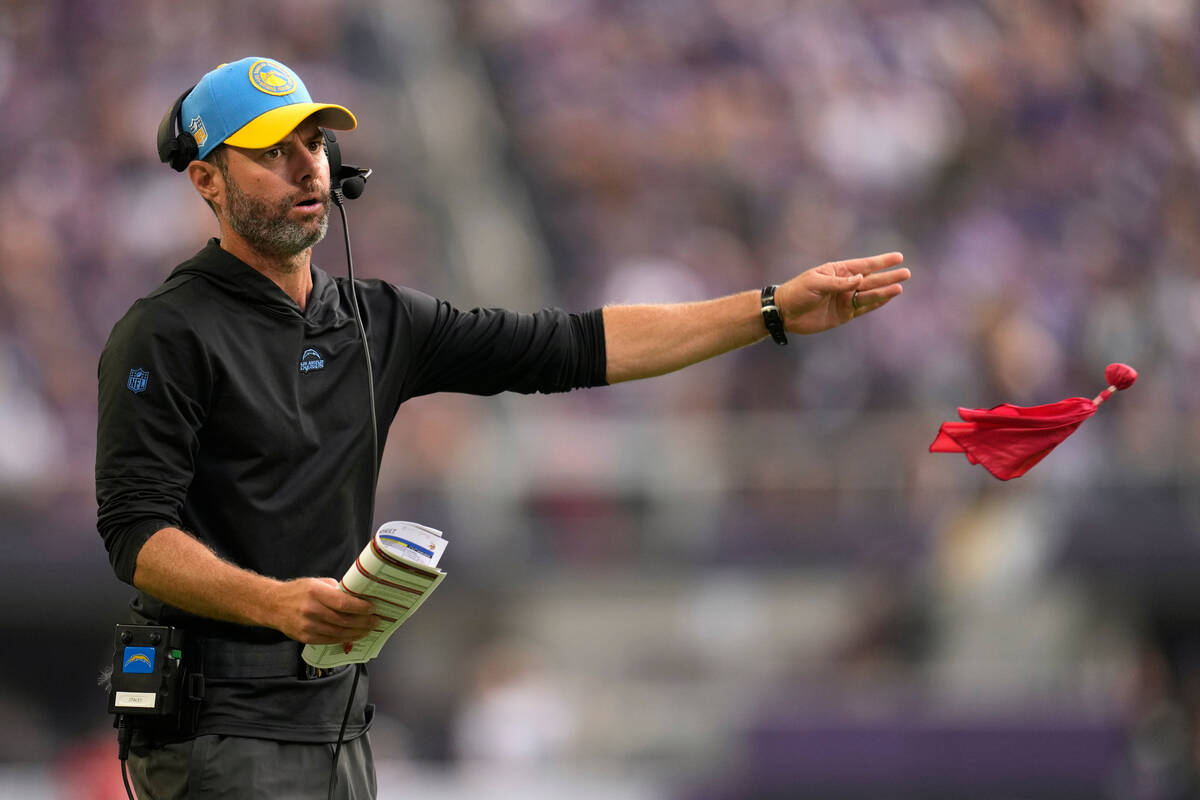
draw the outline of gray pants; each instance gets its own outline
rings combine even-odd
[[[294,743],[219,735],[203,735],[189,741],[150,748],[133,746],[128,761],[130,775],[139,800],[232,800],[270,798],[293,800],[326,800],[334,748],[332,744]],[[339,800],[374,800],[377,791],[375,771],[368,736],[364,734],[352,740],[343,742],[338,759],[337,780],[333,796]]]

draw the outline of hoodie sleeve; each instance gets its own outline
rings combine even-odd
[[[401,318],[386,349],[403,364],[401,400],[440,391],[487,395],[504,391],[552,393],[606,384],[606,364],[602,313],[599,309],[580,314],[550,308],[533,313],[478,308],[465,312],[419,291],[400,290]]]
[[[148,538],[163,527],[182,526],[181,511],[192,478],[199,432],[204,420],[211,383],[209,366],[193,332],[188,329],[185,316],[159,302],[140,300],[114,328],[100,358],[98,370],[98,419],[96,464],[97,526],[117,577],[132,585],[137,555]]]

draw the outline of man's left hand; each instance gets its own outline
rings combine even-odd
[[[907,268],[893,269],[903,262],[903,255],[898,251],[869,257],[826,263],[808,270],[779,286],[774,297],[788,332],[803,334],[815,333],[835,327],[881,307],[902,293],[901,283],[912,276]]]

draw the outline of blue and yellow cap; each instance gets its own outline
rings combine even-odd
[[[339,105],[314,103],[301,79],[288,67],[277,61],[266,58],[248,57],[235,62],[223,64],[205,75],[183,101],[180,113],[182,129],[192,132],[198,147],[198,158],[203,159],[220,143],[249,148],[266,147],[280,141],[305,119],[316,113],[319,126],[338,130],[353,130],[357,121],[347,109]]]

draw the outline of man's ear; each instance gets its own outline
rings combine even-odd
[[[206,161],[194,160],[189,163],[187,170],[188,176],[197,192],[211,205],[220,205],[215,201],[223,196],[225,188],[224,177],[216,165]]]

